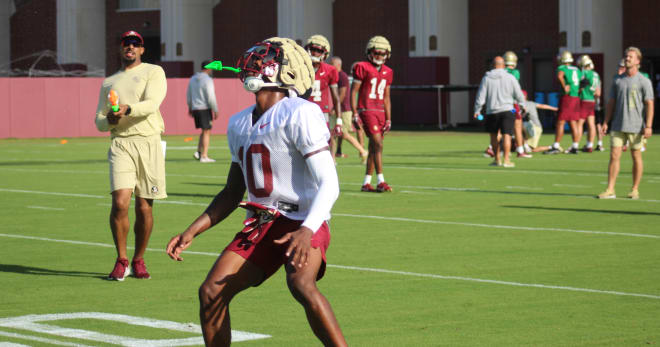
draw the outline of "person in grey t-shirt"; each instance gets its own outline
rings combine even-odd
[[[606,115],[602,129],[603,133],[607,132],[609,122],[612,121],[611,132],[611,152],[608,170],[608,185],[606,190],[597,197],[601,199],[609,199],[616,198],[615,189],[616,180],[620,167],[620,159],[623,145],[629,140],[631,151],[633,162],[633,183],[628,197],[632,199],[639,199],[638,187],[643,173],[642,148],[644,138],[649,138],[652,134],[652,127],[654,112],[654,99],[653,90],[650,80],[639,73],[639,66],[642,60],[641,51],[635,47],[630,47],[625,50],[625,58],[626,70],[624,74],[616,77],[613,82],[609,99],[606,108]]]

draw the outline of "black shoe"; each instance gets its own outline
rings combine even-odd
[[[566,152],[566,153],[571,154],[577,154],[579,153],[577,148],[572,147],[567,151]]]

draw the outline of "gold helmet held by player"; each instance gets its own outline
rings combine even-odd
[[[578,58],[577,65],[581,68],[585,69],[589,67],[589,66],[593,66],[593,62],[589,56],[585,54],[586,55],[583,55]]]
[[[518,58],[516,54],[512,51],[508,51],[504,53],[503,57],[505,62],[505,66],[513,68],[516,68],[518,60]]]
[[[574,62],[573,57],[570,51],[563,51],[560,55],[560,59],[559,59],[561,64],[568,64]]]

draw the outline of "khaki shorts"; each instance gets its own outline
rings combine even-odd
[[[342,113],[341,111],[342,127],[342,131],[345,133],[350,132],[354,134],[355,130],[352,126],[352,111],[343,111]],[[334,111],[331,115],[330,120],[330,129],[334,129],[336,122],[337,117],[336,117]]]
[[[118,137],[113,138],[108,153],[108,159],[110,166],[110,182],[111,192],[121,189],[132,189],[136,196],[147,199],[161,199],[166,198],[165,162],[162,147],[160,136],[155,135],[148,137],[135,136],[126,138]]]
[[[636,150],[640,150],[643,146],[643,135],[640,133],[631,133],[615,131],[611,131],[611,147],[621,147],[628,141],[631,149]]]
[[[525,133],[526,137],[526,142],[530,147],[534,148],[538,147],[538,144],[543,132],[543,128],[537,126],[533,124],[531,124],[534,130],[534,136],[528,136],[527,132]]]

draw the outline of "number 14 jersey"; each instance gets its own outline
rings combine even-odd
[[[384,111],[384,93],[387,86],[390,86],[393,80],[393,70],[384,64],[378,69],[371,63],[367,61],[362,61],[355,65],[353,72],[354,81],[361,81],[358,97],[358,110],[380,111]]]
[[[252,113],[256,106],[251,106],[231,117],[228,126],[228,142],[233,162],[238,163],[242,170],[250,201],[277,209],[287,217],[296,220],[304,220],[308,214],[313,200],[318,190],[318,183],[306,163],[306,158],[327,149],[330,136],[323,114],[316,104],[297,97],[293,98],[285,97],[269,109],[252,125]],[[328,214],[324,220],[330,219]]]

